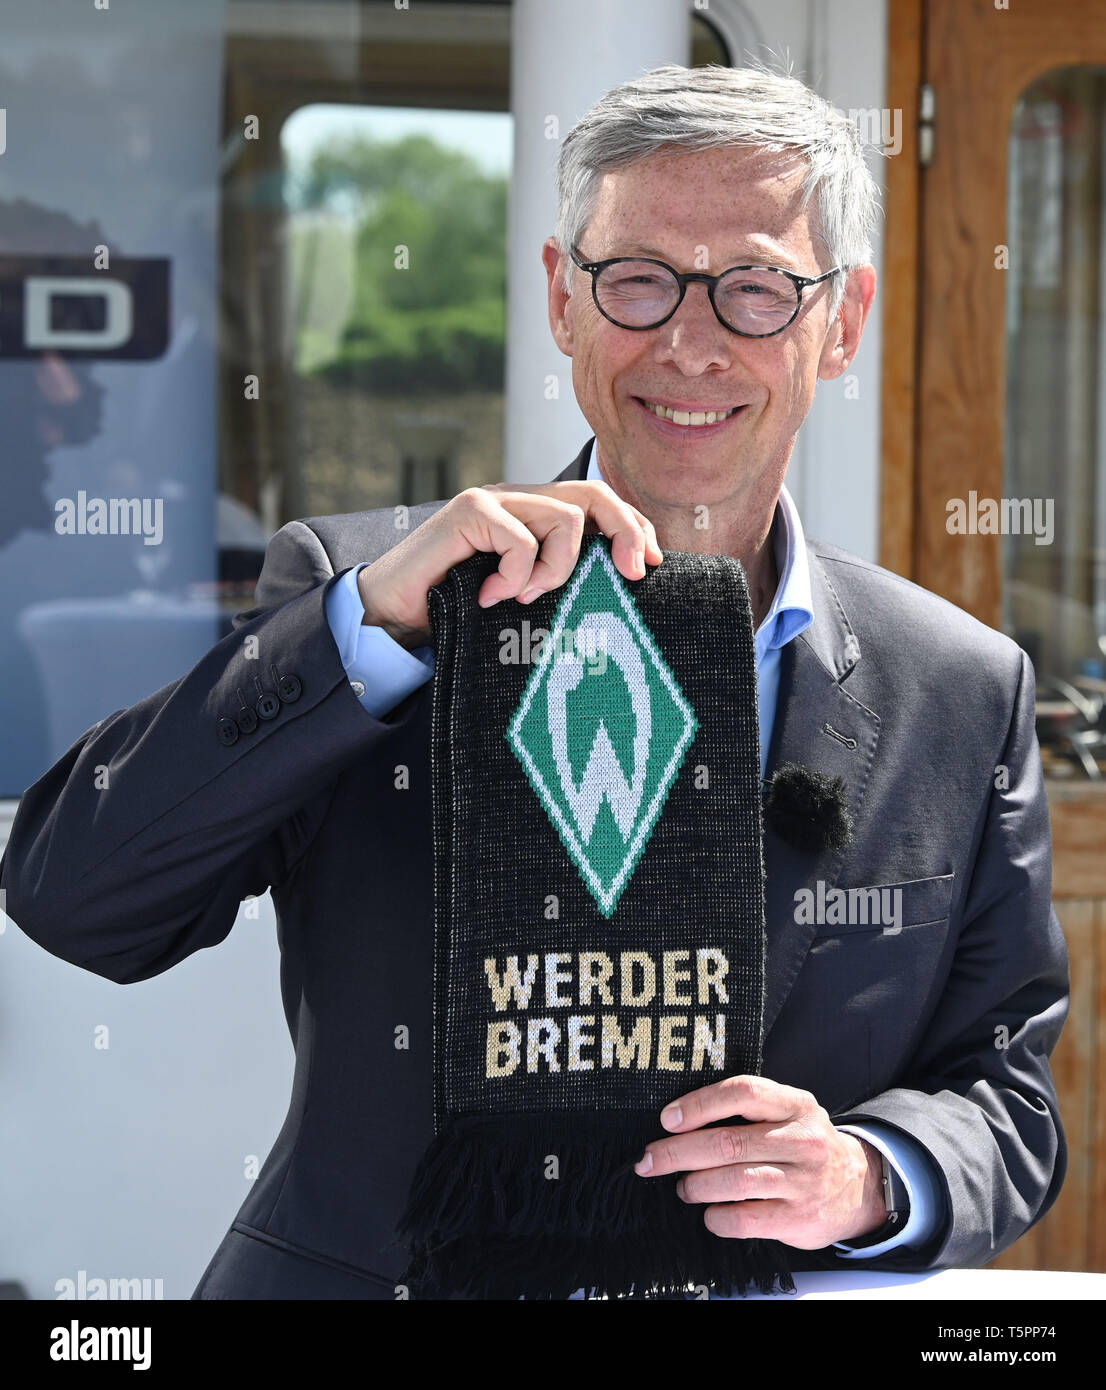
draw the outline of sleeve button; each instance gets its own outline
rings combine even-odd
[[[271,692],[265,692],[257,702],[255,707],[259,718],[266,721],[275,718],[280,710],[280,702],[276,695]]]
[[[298,700],[302,692],[302,684],[298,676],[291,674],[282,676],[277,686],[277,691],[282,702],[290,704]]]
[[[218,737],[223,745],[229,747],[237,741],[239,736],[239,729],[235,722],[229,718],[223,717],[218,720],[217,725]]]
[[[239,710],[236,717],[237,727],[245,734],[251,734],[258,726],[258,718],[253,709],[244,704]]]
[[[358,680],[354,680],[349,683],[355,696],[360,699],[365,693],[365,687],[364,683]]]

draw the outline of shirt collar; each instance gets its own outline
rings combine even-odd
[[[814,622],[809,566],[804,533],[796,506],[785,485],[779,493],[772,534],[778,578],[778,586],[771,605],[755,635],[758,654],[785,646]],[[604,481],[596,460],[597,450],[592,440],[585,480]]]

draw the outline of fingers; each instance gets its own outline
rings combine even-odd
[[[577,564],[582,537],[587,527],[598,528],[611,538],[613,562],[626,578],[642,579],[646,562],[657,565],[663,559],[652,524],[602,482],[576,482],[535,485],[501,484],[465,489],[399,544],[361,571],[357,587],[369,625],[380,626],[403,645],[419,645],[431,638],[427,593],[455,566],[479,551],[499,555],[498,570],[483,581],[477,599],[485,608],[507,598],[529,603],[541,593],[565,584]]]
[[[577,506],[549,498],[518,504],[513,510],[501,505],[475,515],[472,529],[465,528],[464,535],[475,549],[496,552],[501,556],[498,571],[484,581],[478,595],[479,605],[486,607],[507,598],[523,598],[527,603],[543,591],[563,584],[572,572],[577,560],[585,522],[584,512]]]
[[[493,584],[494,575],[482,587],[480,601],[486,607],[488,597],[493,602],[514,596],[525,602],[530,602],[541,593],[564,584],[577,564],[586,518],[584,510],[577,505],[550,498],[512,498],[512,508],[504,514],[513,516],[541,546],[535,545],[533,563],[522,584],[517,589],[507,583]],[[506,578],[501,564],[500,575]]]
[[[758,1076],[743,1075],[728,1078],[675,1099],[662,1110],[660,1118],[665,1129],[680,1133],[696,1129],[711,1122],[738,1116],[753,1121],[786,1121],[817,1111],[818,1103],[811,1093]]]
[[[459,526],[458,537],[475,551],[495,552],[500,556],[498,570],[484,581],[477,595],[480,606],[485,607],[502,599],[518,595],[527,588],[539,554],[539,539],[519,520],[503,508],[489,513],[478,511]]]
[[[703,1214],[704,1224],[716,1236],[733,1239],[783,1239],[787,1236],[785,1243],[793,1244],[800,1248],[822,1248],[815,1245],[805,1244],[794,1231],[794,1220],[788,1203],[779,1199],[767,1199],[707,1206]]]
[[[651,564],[659,564],[663,559],[663,553],[658,542],[655,529],[651,521],[635,508],[631,508],[644,532],[646,540],[645,557],[647,562]]]
[[[722,1168],[707,1169],[684,1175],[676,1185],[677,1196],[686,1203],[715,1203],[772,1198],[783,1200],[793,1197],[791,1176],[784,1168],[770,1164],[738,1164]]]
[[[498,552],[502,558],[497,572],[482,584],[478,600],[485,607],[510,597],[529,603],[541,593],[565,584],[575,567],[585,529],[590,523],[610,538],[612,560],[625,578],[642,579],[647,563],[658,564],[663,558],[652,523],[602,483],[566,483],[537,486],[501,484],[470,490],[467,516],[460,528],[466,542],[475,549]]]
[[[649,1144],[634,1170],[646,1178],[681,1173],[675,1192],[686,1203],[704,1204],[704,1225],[716,1235],[732,1238],[772,1238],[803,1249],[820,1249],[833,1241],[878,1228],[882,1217],[882,1196],[873,1180],[874,1160],[860,1140],[836,1130],[828,1113],[811,1093],[757,1076],[741,1075],[693,1091],[668,1104],[660,1117],[670,1134]],[[736,1115],[751,1121],[740,1126],[714,1123]]]
[[[646,563],[659,564],[663,557],[652,525],[642,513],[621,498],[605,484],[562,483],[558,485],[558,496],[563,489],[565,497],[583,507],[589,520],[612,541],[612,560],[626,578],[637,579],[644,576]]]
[[[801,1130],[771,1122],[742,1126],[712,1127],[651,1141],[635,1168],[639,1175],[653,1177],[679,1172],[708,1169],[733,1164],[768,1162],[796,1162],[801,1158],[805,1137]]]
[[[793,1201],[776,1198],[709,1205],[703,1211],[704,1226],[717,1236],[729,1239],[772,1239],[800,1250],[818,1250],[833,1242],[834,1234],[819,1223],[811,1223]]]

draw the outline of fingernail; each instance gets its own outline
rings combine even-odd
[[[644,554],[641,550],[634,552],[634,564],[635,570],[640,569],[644,573],[645,569]]]
[[[478,605],[483,608],[491,606],[498,601],[492,598],[482,597],[478,597]]]
[[[653,1169],[653,1154],[647,1150],[643,1157],[635,1166],[635,1172],[641,1175],[646,1175]]]
[[[531,587],[521,593],[518,597],[518,602],[523,603],[529,603],[546,591],[540,587]]]
[[[683,1119],[682,1109],[678,1106],[670,1106],[662,1110],[660,1117],[661,1123],[667,1128],[671,1129],[676,1128],[682,1123]]]

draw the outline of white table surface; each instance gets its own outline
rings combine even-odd
[[[975,1269],[953,1269],[920,1274],[908,1274],[858,1270],[797,1272],[794,1276],[796,1294],[749,1294],[746,1299],[722,1300],[713,1295],[718,1301],[764,1301],[785,1302],[852,1299],[873,1300],[1008,1300],[1022,1303],[1037,1300],[1106,1300],[1106,1274],[1040,1271]]]

